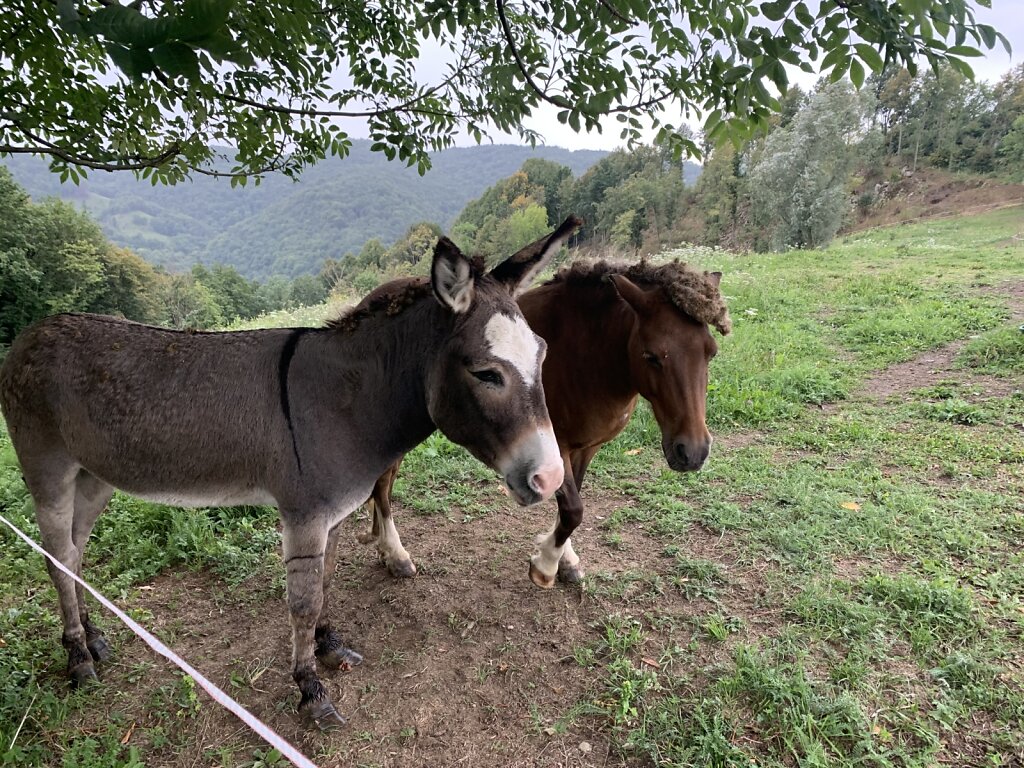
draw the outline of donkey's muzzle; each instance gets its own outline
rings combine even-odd
[[[548,426],[543,428],[529,431],[515,442],[504,462],[499,462],[499,471],[503,472],[505,482],[518,504],[525,506],[541,502],[550,497],[562,484],[564,477],[564,467],[553,432]]]
[[[543,499],[549,498],[558,488],[562,483],[564,479],[564,469],[560,460],[557,464],[547,466],[536,472],[529,480],[529,487]]]

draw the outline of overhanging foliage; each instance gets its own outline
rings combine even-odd
[[[945,62],[967,73],[965,59],[1006,40],[993,27],[976,23],[972,4],[963,0],[822,0],[815,13],[803,0],[595,0],[579,3],[562,0],[423,0],[407,3],[301,0],[242,3],[231,0],[136,0],[127,6],[112,0],[20,0],[0,12],[0,152],[49,154],[55,171],[74,181],[88,169],[131,170],[170,184],[197,172],[243,179],[278,170],[290,175],[330,154],[345,156],[350,142],[338,119],[365,119],[376,149],[425,170],[429,151],[449,146],[463,132],[480,140],[497,132],[517,133],[531,142],[537,138],[523,123],[542,102],[558,107],[558,118],[576,130],[599,129],[601,117],[617,114],[624,139],[637,140],[646,124],[655,125],[661,141],[690,154],[699,150],[679,125],[683,115],[699,115],[712,139],[760,125],[778,105],[772,92],[787,87],[786,63],[813,72],[815,61],[836,80],[847,73],[856,85],[886,63]],[[444,71],[432,78],[422,75],[428,61],[442,59]]]

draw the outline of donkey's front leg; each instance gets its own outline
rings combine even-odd
[[[553,530],[538,539],[539,551],[531,557],[529,573],[531,579],[538,587],[549,588],[554,586],[556,574],[564,581],[575,582],[582,578],[582,574],[579,570],[579,559],[573,550],[569,537],[582,521],[583,505],[572,472],[568,456],[564,459],[565,479],[556,493],[556,499],[558,506],[558,516]]]
[[[315,635],[316,648],[314,653],[323,665],[331,669],[355,666],[362,662],[362,656],[356,652],[345,647],[338,632],[331,627],[329,618],[330,584],[335,571],[338,552],[338,544],[341,527],[340,522],[329,531],[326,547],[322,584],[323,594],[323,601],[320,614],[316,624]]]
[[[344,724],[345,720],[337,711],[316,673],[314,650],[315,629],[323,607],[323,585],[326,547],[328,535],[326,523],[309,523],[299,526],[290,525],[285,521],[283,532],[283,552],[286,570],[287,598],[292,629],[293,656],[292,661],[292,675],[301,693],[299,712],[322,728]]]

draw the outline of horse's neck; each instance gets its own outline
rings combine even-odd
[[[549,355],[565,355],[591,395],[601,400],[617,404],[630,402],[639,394],[632,380],[628,354],[628,344],[634,320],[632,310],[618,296],[610,282],[585,287],[562,285],[560,291],[551,294],[549,304],[552,322],[562,323],[571,318],[569,326],[575,329],[574,333],[561,335],[556,349],[549,349]]]

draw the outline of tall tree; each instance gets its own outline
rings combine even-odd
[[[780,128],[769,135],[759,159],[750,172],[749,184],[754,220],[766,234],[766,246],[775,249],[790,247],[821,247],[830,241],[841,225],[849,204],[846,186],[850,172],[857,157],[857,147],[864,135],[868,115],[873,111],[870,91],[855,92],[847,81],[824,86],[814,94],[788,127]]]
[[[366,119],[377,150],[426,168],[429,150],[448,146],[464,131],[479,139],[496,130],[536,138],[524,122],[540,104],[556,106],[559,120],[576,129],[597,129],[602,116],[619,115],[624,138],[638,140],[647,123],[678,150],[698,149],[671,115],[697,112],[712,138],[763,123],[779,105],[768,86],[786,90],[786,63],[813,72],[815,61],[836,80],[847,73],[856,85],[889,62],[913,68],[919,58],[969,71],[965,59],[1006,39],[992,27],[975,22],[974,3],[963,0],[821,0],[657,0],[648,4],[631,0],[418,0],[406,3],[338,3],[326,0],[136,0],[130,4],[109,0],[12,0],[0,12],[0,151],[51,155],[55,171],[72,178],[89,168],[136,170],[157,180],[174,183],[194,172],[242,177],[277,170],[292,174],[329,154],[345,155],[351,144],[336,119]],[[444,72],[427,78],[427,60],[443,60]],[[234,146],[233,155],[218,162],[217,146]]]

